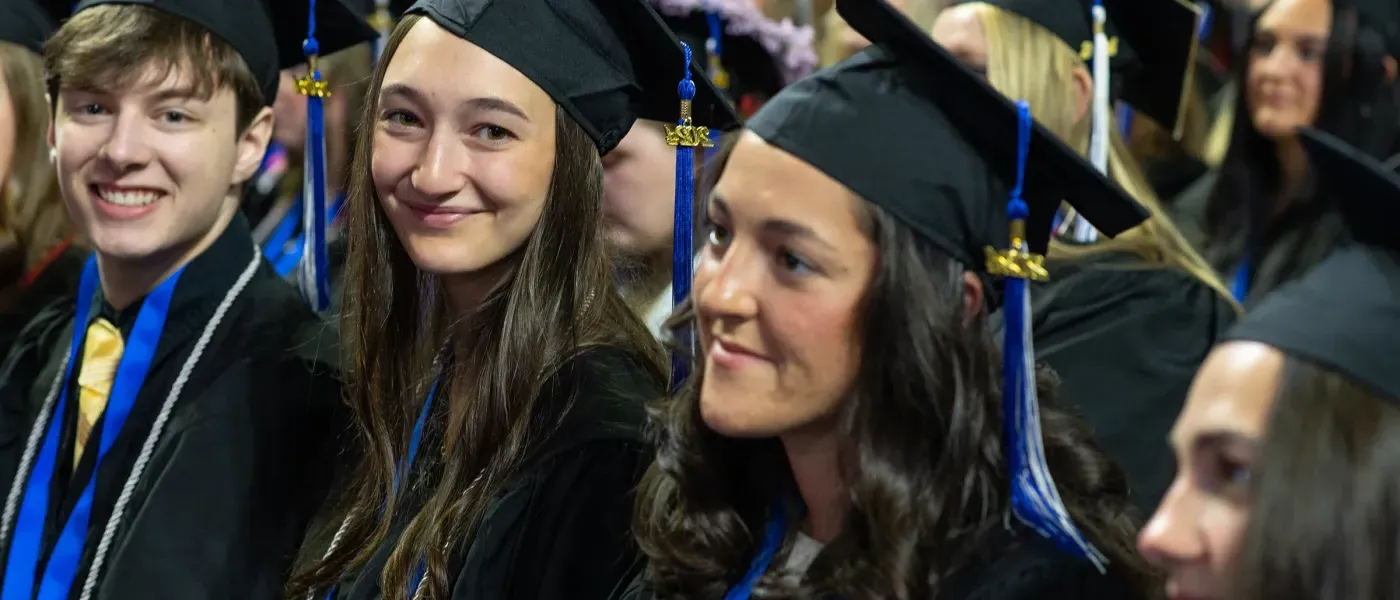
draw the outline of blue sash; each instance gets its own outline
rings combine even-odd
[[[1252,258],[1247,254],[1237,267],[1232,279],[1231,292],[1235,299],[1242,304],[1248,296],[1252,274]]]
[[[292,205],[263,244],[263,252],[280,277],[287,278],[298,265],[304,253],[305,231],[297,231],[302,222],[304,197],[299,194]],[[330,210],[331,220],[337,218],[344,205],[345,195],[336,195]]]
[[[416,420],[411,436],[406,460],[401,463],[395,473],[394,488],[396,495],[398,489],[399,479],[408,475],[421,442],[422,433],[438,389],[438,382],[435,381],[431,388]],[[420,564],[417,575],[411,584],[410,597],[415,593],[424,575],[424,567]],[[335,600],[337,586],[332,586],[325,597],[328,600]]]
[[[786,535],[786,510],[782,502],[775,502],[768,522],[766,526],[763,542],[744,577],[725,594],[724,600],[747,600],[751,595],[754,587],[759,579],[768,569],[772,560]]]
[[[80,283],[68,363],[62,379],[60,395],[52,414],[34,467],[28,475],[7,560],[2,600],[32,600],[39,567],[44,566],[37,600],[66,600],[77,574],[90,524],[96,478],[101,465],[123,428],[150,369],[168,314],[173,293],[185,267],[164,280],[144,301],[119,365],[104,414],[98,453],[88,480],[61,531],[60,535],[45,564],[41,549],[50,502],[49,494],[56,470],[65,412],[74,365],[79,358],[99,280],[95,257],[90,257],[85,266]]]

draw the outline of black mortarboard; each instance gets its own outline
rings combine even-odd
[[[615,147],[637,118],[676,123],[679,116],[678,84],[684,74],[685,56],[678,40],[644,0],[418,0],[405,14],[424,14],[441,27],[483,49],[520,71],[543,89],[583,127],[603,154]],[[728,103],[704,75],[705,68],[693,56],[690,62],[695,88],[691,111],[695,124],[725,131],[738,126],[738,120]]]
[[[1228,333],[1225,339],[1263,342],[1287,353],[1340,372],[1400,402],[1400,369],[1395,369],[1394,358],[1400,351],[1400,244],[1392,229],[1400,216],[1400,178],[1373,158],[1330,135],[1313,130],[1302,130],[1300,136],[1314,170],[1353,234],[1353,243],[1338,249],[1302,277],[1269,294]]]
[[[879,45],[783,89],[748,122],[747,127],[765,140],[807,162],[897,218],[969,268],[981,269],[985,247],[1005,248],[1008,240],[1007,195],[1014,181],[1017,162],[1018,118],[1016,108],[980,77],[943,50],[913,24],[881,13],[886,4],[879,0],[838,1],[842,17],[864,36]],[[1036,123],[1030,137],[1024,197],[1030,209],[1027,240],[1033,252],[1043,252],[1048,244],[1052,218],[1063,199],[1070,202],[1104,234],[1115,235],[1142,222],[1147,214],[1115,184],[1105,179],[1077,153]]]
[[[55,23],[49,14],[33,0],[0,0],[0,41],[11,43],[28,49],[38,54],[42,54],[42,45],[55,30]]]
[[[1109,20],[1105,27],[1113,52],[1110,61],[1116,95],[1140,112],[1167,128],[1176,129],[1185,105],[1184,99],[1190,92],[1197,43],[1199,8],[1183,0],[1101,0]],[[988,4],[1016,14],[1041,26],[1063,41],[1088,61],[1092,54],[1093,26],[1090,0],[970,0]]]
[[[194,22],[232,46],[243,58],[258,81],[266,103],[271,104],[276,97],[280,71],[306,62],[303,44],[308,32],[308,14],[313,1],[316,7],[316,35],[321,56],[374,39],[377,33],[366,22],[340,0],[82,0],[75,9],[75,13],[94,6],[112,4],[126,4],[146,6]]]

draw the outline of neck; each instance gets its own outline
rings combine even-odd
[[[1301,188],[1308,174],[1308,162],[1305,150],[1296,136],[1291,136],[1286,138],[1279,138],[1275,140],[1277,158],[1282,178],[1281,190],[1283,198],[1290,198]]]
[[[840,442],[834,425],[819,433],[795,433],[782,436],[782,441],[794,479],[806,508],[806,516],[803,523],[804,532],[819,542],[829,543],[841,533],[850,505],[850,499],[840,470],[841,460]]]
[[[130,257],[121,257],[104,254],[99,247],[97,251],[97,265],[104,298],[114,309],[123,310],[148,294],[169,277],[205,251],[227,228],[234,215],[233,211],[227,210],[217,218],[214,226],[202,236],[191,242],[174,246],[149,255]]]
[[[452,323],[461,324],[466,322],[468,317],[477,311],[489,294],[493,292],[515,265],[516,257],[509,257],[481,270],[447,275],[440,277],[446,295],[449,314]]]

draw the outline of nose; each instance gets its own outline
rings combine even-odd
[[[741,320],[754,317],[758,311],[758,303],[754,292],[758,269],[750,267],[754,255],[738,244],[731,244],[722,255],[709,248],[703,249],[695,277],[695,292],[697,312],[700,317],[706,320],[724,319]]]
[[[1275,77],[1283,77],[1293,70],[1299,62],[1296,49],[1284,43],[1278,43],[1273,46],[1266,55],[1255,63],[1254,68],[1259,70],[1260,74]]]
[[[1171,565],[1196,562],[1203,558],[1206,549],[1196,519],[1200,508],[1194,500],[1190,482],[1179,475],[1152,517],[1140,533],[1138,539],[1138,549],[1141,555],[1155,566],[1162,567]]]
[[[467,170],[469,158],[462,143],[453,135],[446,135],[434,132],[429,139],[424,154],[411,175],[410,181],[415,190],[429,198],[450,198],[460,192],[467,185]]]
[[[130,112],[122,112],[116,116],[110,135],[101,150],[100,156],[120,172],[134,171],[149,163],[152,156],[150,145],[146,139],[146,128],[142,115]]]

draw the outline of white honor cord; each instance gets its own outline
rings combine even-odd
[[[332,553],[336,550],[343,536],[346,532],[354,514],[351,513],[342,521],[332,538],[328,547],[323,554],[322,561],[328,559]],[[469,484],[467,490],[471,489],[479,483],[485,474],[485,469]],[[422,598],[424,593],[424,588],[420,585],[413,597],[416,600]],[[318,600],[318,593],[314,591],[306,595],[306,600]]]
[[[252,259],[222,300],[202,332],[190,354],[186,359],[145,441],[107,522],[85,581],[79,600],[91,600],[102,567],[126,508],[150,460],[182,390],[221,322],[263,261],[261,252],[255,247]]]

